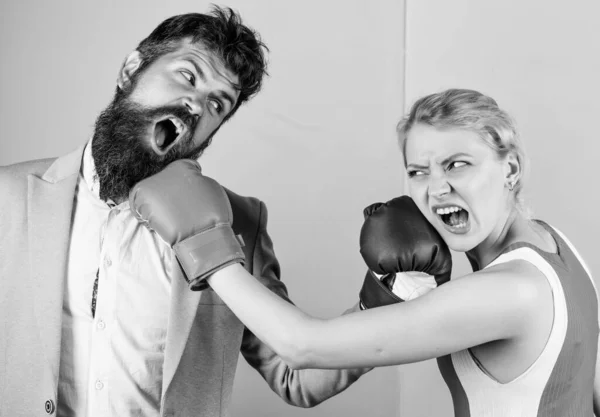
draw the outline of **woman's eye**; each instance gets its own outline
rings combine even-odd
[[[411,178],[416,176],[420,176],[424,175],[424,172],[420,170],[411,170],[407,172],[408,177]]]
[[[455,161],[449,164],[449,169],[453,169],[462,167],[467,165],[467,163],[463,161]]]
[[[180,72],[193,87],[195,84],[195,79],[194,75],[187,71],[180,71]]]

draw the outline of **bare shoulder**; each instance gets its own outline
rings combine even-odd
[[[516,320],[511,327],[518,334],[527,321],[524,317],[532,318],[552,303],[552,294],[550,285],[544,274],[534,265],[526,260],[517,259],[498,264],[454,279],[422,297],[424,302],[433,304],[444,303],[444,300],[450,300],[462,309],[470,312],[478,310],[480,319],[484,320],[486,316],[493,321],[495,317],[510,317]]]
[[[531,262],[521,259],[515,259],[506,262],[500,263],[465,276],[471,282],[478,282],[482,290],[489,292],[500,302],[509,302],[513,308],[525,314],[531,314],[539,311],[552,302],[552,291],[547,278],[541,270]]]
[[[531,290],[536,290],[540,286],[545,288],[549,286],[547,279],[543,272],[536,266],[532,263],[523,259],[516,259],[498,264],[472,274],[476,276],[486,276],[490,279],[500,279],[509,286],[522,290],[525,294],[529,294]]]

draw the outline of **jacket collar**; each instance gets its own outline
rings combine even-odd
[[[81,166],[82,158],[84,151],[85,145],[81,145],[81,146],[69,153],[56,159],[50,166],[43,175],[41,179],[49,183],[54,184],[64,180],[70,176],[79,172]]]

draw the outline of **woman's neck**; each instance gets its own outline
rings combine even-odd
[[[474,271],[482,269],[499,256],[508,245],[517,241],[526,240],[531,231],[531,222],[527,219],[514,207],[508,214],[504,222],[481,243],[471,250],[466,253],[468,259]]]
[[[518,242],[526,242],[533,245],[546,252],[556,253],[558,249],[554,237],[541,225],[532,221],[523,215],[518,209],[514,208],[508,215],[505,221],[497,233],[492,233],[489,237],[476,247],[466,253],[468,259],[474,271],[480,270],[486,266],[499,256],[509,245]]]

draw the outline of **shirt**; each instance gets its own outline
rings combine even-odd
[[[130,209],[127,201],[118,205],[100,200],[99,185],[91,152],[91,140],[85,150],[75,192],[62,313],[62,338],[58,393],[58,417],[81,416],[95,417],[122,416],[159,416],[162,389],[162,372],[170,296],[170,279],[173,269],[178,267],[167,244],[137,221]],[[91,312],[92,289],[97,273],[99,278],[95,318]]]

